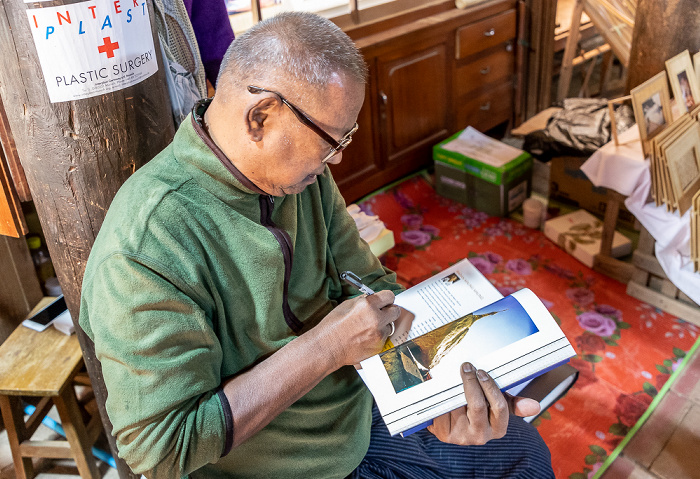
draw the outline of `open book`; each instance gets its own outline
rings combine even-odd
[[[391,434],[401,433],[405,435],[428,425],[433,418],[466,404],[460,372],[460,365],[466,361],[488,372],[503,391],[555,368],[576,354],[572,346],[542,302],[527,288],[505,297],[467,260],[463,260],[446,270],[398,295],[394,303],[406,309],[395,323],[396,329],[382,352],[361,362],[358,372],[371,392]]]

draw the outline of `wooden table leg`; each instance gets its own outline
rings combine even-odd
[[[12,396],[0,395],[0,405],[12,455],[17,479],[31,479],[35,476],[31,458],[21,456],[20,445],[22,442],[29,439],[24,421],[24,414],[22,410],[21,399],[16,396]]]
[[[595,257],[593,269],[626,284],[628,283],[634,272],[634,266],[630,264],[612,257],[612,246],[617,223],[617,219],[620,207],[624,200],[624,196],[613,190],[608,190],[607,195],[608,201],[606,207],[603,227],[601,239],[601,248],[599,254]]]
[[[96,479],[100,478],[91,450],[92,445],[88,437],[88,433],[79,408],[74,388],[69,384],[60,395],[54,398],[57,410],[62,422],[62,426],[74,457],[81,478]]]

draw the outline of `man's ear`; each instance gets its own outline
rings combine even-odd
[[[276,99],[272,97],[264,98],[250,106],[246,111],[246,122],[248,135],[253,142],[258,142],[263,140],[265,123],[271,111],[275,106],[278,103]]]

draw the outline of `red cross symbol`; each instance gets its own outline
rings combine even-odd
[[[104,42],[102,46],[98,46],[98,51],[101,53],[106,53],[108,58],[114,57],[114,50],[119,49],[119,43],[117,42],[112,43],[110,37],[104,37],[102,42]]]

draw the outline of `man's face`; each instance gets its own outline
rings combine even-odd
[[[271,145],[268,164],[263,166],[250,179],[266,192],[275,196],[299,193],[316,181],[316,177],[325,171],[324,161],[332,146],[310,128],[299,121],[292,111],[286,105],[280,104],[280,120],[277,130],[269,138]],[[364,99],[364,86],[354,81],[338,77],[324,90],[306,101],[295,102],[287,97],[292,102],[308,116],[318,126],[338,141],[353,128]],[[328,160],[327,163],[336,164],[342,160],[342,151]],[[286,96],[292,94],[285,92],[279,92]]]

